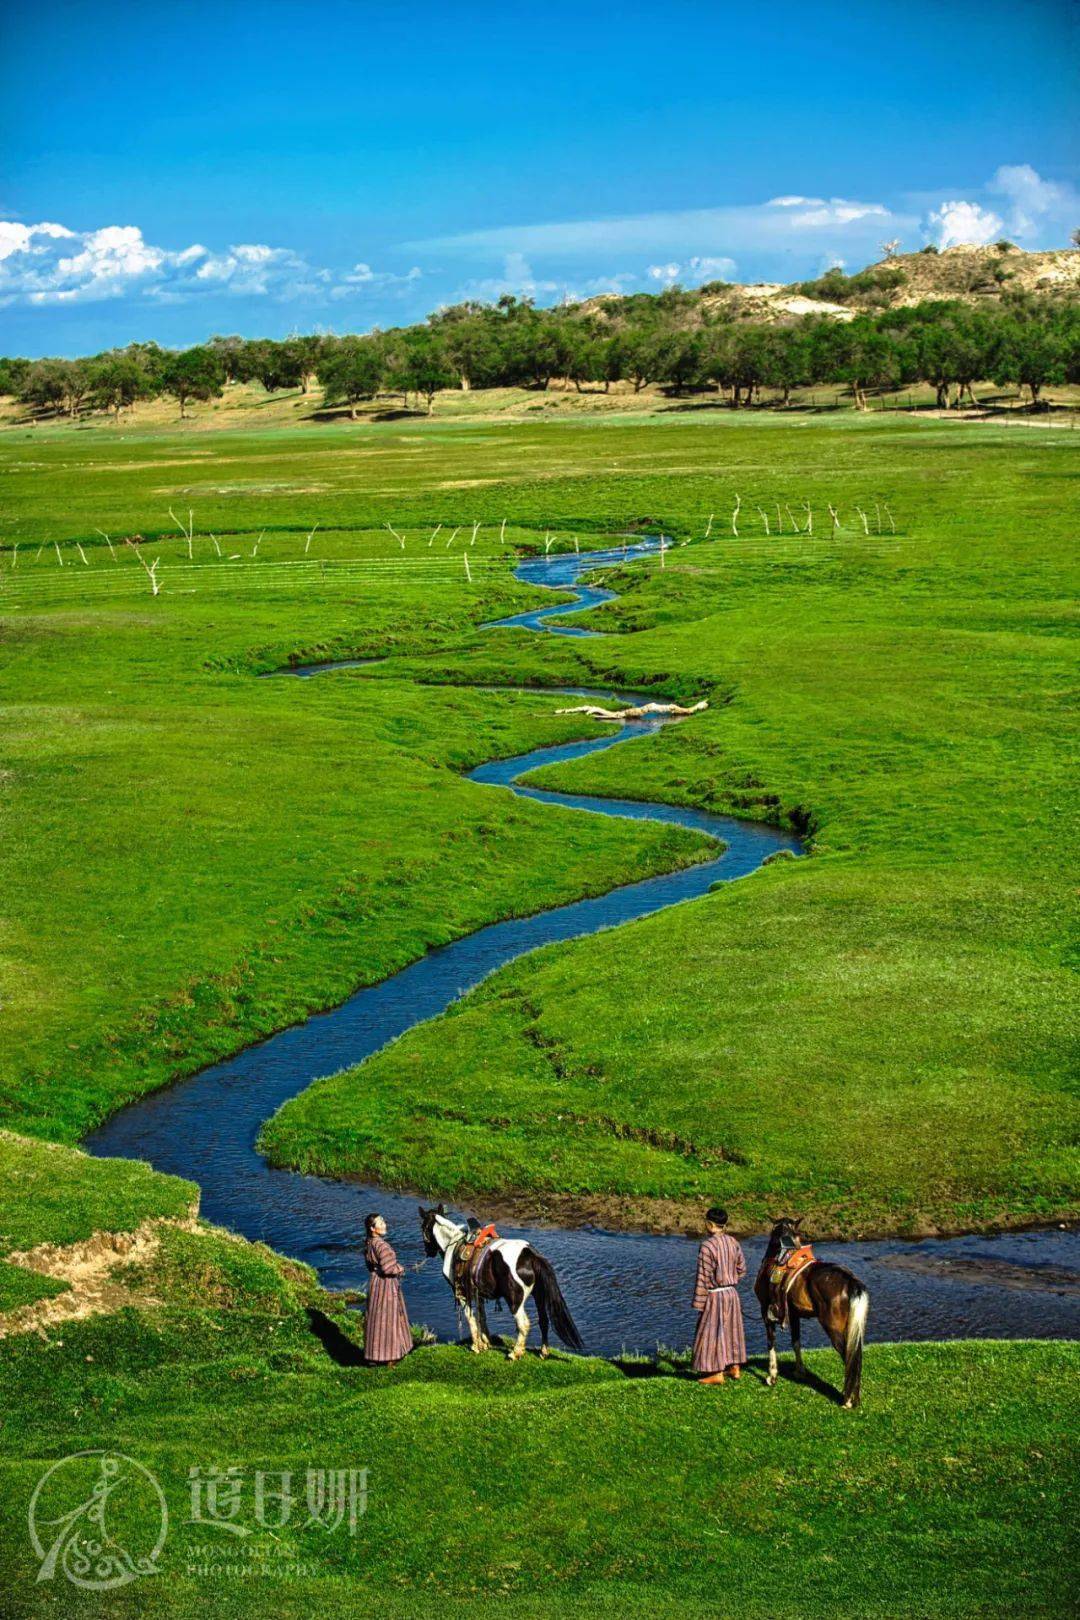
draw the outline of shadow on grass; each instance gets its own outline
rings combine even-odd
[[[316,1307],[308,1306],[306,1312],[311,1331],[322,1345],[327,1354],[338,1366],[353,1367],[366,1365],[363,1350],[331,1319]]]
[[[624,1358],[615,1357],[611,1363],[627,1379],[663,1378],[695,1384],[698,1380],[689,1366],[678,1365],[668,1360]],[[780,1361],[778,1370],[780,1382],[803,1385],[838,1407],[842,1404],[842,1392],[807,1368],[800,1377],[791,1359]],[[767,1388],[768,1365],[766,1357],[749,1359],[743,1366],[742,1380],[727,1380],[733,1383],[747,1380]]]

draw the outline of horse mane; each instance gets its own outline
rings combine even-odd
[[[459,1240],[467,1234],[468,1227],[444,1214],[436,1213],[433,1223],[433,1230],[440,1227],[442,1235],[446,1238],[448,1243],[455,1240]]]

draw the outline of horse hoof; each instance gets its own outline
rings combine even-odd
[[[776,1386],[778,1380],[776,1375],[771,1375],[766,1378],[766,1385],[771,1388]]]
[[[541,1359],[547,1359],[549,1356],[549,1348],[546,1346],[542,1346],[539,1353]]]

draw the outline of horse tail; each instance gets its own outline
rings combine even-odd
[[[584,1345],[563,1296],[553,1267],[544,1257],[533,1251],[532,1260],[535,1278],[534,1291],[539,1312],[549,1312],[553,1326],[560,1340],[571,1349],[583,1351]]]
[[[862,1358],[870,1300],[869,1293],[861,1283],[853,1281],[848,1298],[848,1316],[845,1338],[845,1377],[843,1393],[844,1404],[856,1405],[860,1398]]]

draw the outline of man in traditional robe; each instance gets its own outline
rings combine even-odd
[[[699,1249],[693,1308],[700,1313],[693,1349],[693,1368],[701,1383],[709,1385],[724,1383],[726,1373],[737,1380],[746,1357],[743,1317],[737,1286],[747,1269],[741,1244],[725,1230],[728,1218],[725,1209],[714,1206],[706,1214],[707,1237]]]

